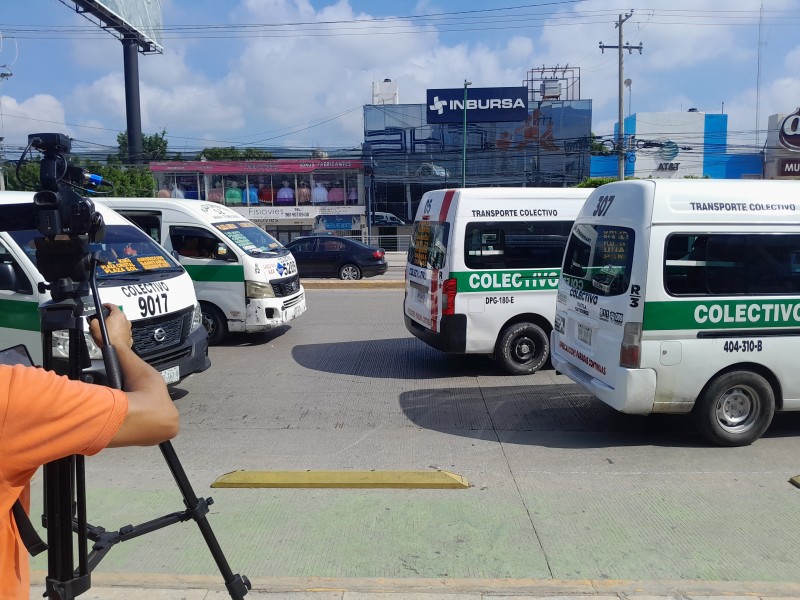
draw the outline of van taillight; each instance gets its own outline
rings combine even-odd
[[[455,301],[457,290],[457,283],[455,278],[449,278],[442,283],[442,300],[443,304],[442,311],[442,315],[451,315],[455,314]]]
[[[640,361],[642,326],[642,322],[629,322],[624,325],[623,339],[620,348],[620,356],[619,363],[620,367],[638,369],[640,366]]]

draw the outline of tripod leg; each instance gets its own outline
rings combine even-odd
[[[242,600],[251,587],[248,577],[233,573],[205,516],[207,511],[206,504],[202,503],[195,494],[171,443],[167,441],[158,445],[183,496],[184,503],[189,510],[194,512],[193,516],[222,575],[229,593],[233,600]],[[212,500],[208,498],[207,504],[211,504]]]

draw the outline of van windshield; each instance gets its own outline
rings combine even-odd
[[[568,285],[600,296],[614,296],[624,294],[629,287],[634,248],[634,231],[629,228],[605,225],[575,224],[564,257],[562,276]]]
[[[281,243],[255,224],[249,221],[234,221],[236,222],[215,223],[214,227],[234,244],[251,256],[258,256],[264,254],[284,254],[287,252]]]
[[[98,244],[100,255],[107,263],[97,266],[96,273],[99,284],[116,278],[134,274],[153,274],[159,276],[183,271],[182,267],[164,250],[138,228],[132,225],[106,225],[103,241]],[[23,230],[8,233],[32,261],[36,265],[36,254],[34,239],[41,236],[38,230]]]
[[[409,263],[421,268],[434,269],[441,269],[444,265],[448,245],[450,224],[446,222],[437,222],[425,220],[416,222],[413,231],[407,259]]]

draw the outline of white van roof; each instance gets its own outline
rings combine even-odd
[[[241,221],[248,220],[244,216],[228,207],[217,203],[191,199],[155,198],[125,198],[110,197],[97,200],[113,208],[151,210],[161,210],[169,208],[185,214],[191,214],[205,221],[216,222],[226,222],[234,220]]]
[[[0,191],[0,208],[4,205],[31,203],[33,202],[34,192],[20,191]],[[102,216],[105,224],[114,225],[127,225],[131,224],[127,220],[117,213],[98,202],[99,198],[90,198],[94,204],[96,209]],[[0,230],[3,230],[2,220],[0,220]]]
[[[593,194],[602,195],[637,196],[643,203],[652,205],[651,223],[655,224],[678,223],[684,224],[725,223],[740,223],[800,221],[800,181],[686,179],[678,180],[652,179],[648,180],[632,180],[607,184],[597,189]],[[585,206],[582,216],[590,217],[595,205],[591,200]]]

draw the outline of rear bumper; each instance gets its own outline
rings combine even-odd
[[[361,266],[362,276],[367,277],[375,276],[385,274],[388,270],[388,263],[385,262],[381,264],[373,264]]]
[[[444,352],[453,353],[464,353],[466,348],[466,314],[444,315],[440,321],[440,332],[433,332],[404,314],[404,320],[407,330],[430,346]]]
[[[656,387],[656,372],[652,369],[628,369],[620,367],[615,367],[617,387],[612,388],[574,364],[568,361],[566,357],[560,350],[555,339],[551,336],[551,361],[555,370],[565,375],[580,385],[590,393],[613,408],[623,413],[644,415],[652,413],[654,404]]]

